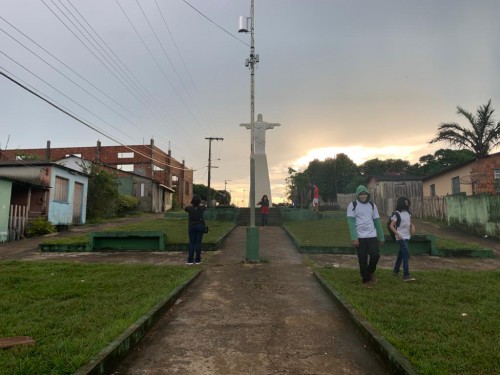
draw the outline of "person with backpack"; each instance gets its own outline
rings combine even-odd
[[[390,220],[389,228],[391,235],[394,234],[396,242],[398,243],[399,249],[397,258],[394,266],[393,273],[394,277],[399,275],[401,263],[403,264],[403,281],[415,281],[415,278],[411,277],[409,269],[409,262],[410,256],[408,244],[412,234],[415,233],[415,226],[411,223],[410,202],[408,198],[404,197],[399,197],[396,204],[396,209],[392,214]]]
[[[358,260],[363,286],[370,288],[377,282],[375,275],[376,267],[380,257],[379,246],[384,243],[384,235],[377,206],[370,200],[370,194],[365,186],[361,185],[356,190],[356,200],[349,203],[347,210],[347,218],[351,241],[356,248]]]
[[[194,194],[191,201],[191,205],[187,206],[185,210],[188,214],[188,232],[189,240],[187,265],[200,264],[202,263],[201,256],[202,239],[205,232],[206,223],[205,225],[204,215],[205,207],[201,203],[200,195]]]

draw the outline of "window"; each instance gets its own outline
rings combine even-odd
[[[164,169],[160,167],[159,167],[156,165],[154,165],[153,168],[154,171],[163,171]]]
[[[134,164],[123,164],[121,165],[117,165],[117,169],[125,171],[133,172],[134,170]]]
[[[145,196],[145,185],[146,184],[142,183],[140,185],[140,196],[143,197]]]
[[[494,179],[496,190],[496,192],[500,192],[500,169],[494,169]]]
[[[82,154],[66,154],[65,157],[69,157],[72,156],[80,158],[82,158]]]
[[[69,180],[61,177],[56,176],[55,181],[54,200],[58,202],[68,203],[68,196]]]
[[[124,152],[122,153],[118,153],[118,158],[134,158],[134,152]]]
[[[459,176],[458,176],[451,179],[452,185],[452,194],[459,194],[460,192],[460,180]]]
[[[433,185],[430,185],[430,195],[431,197],[435,197],[436,195],[435,184],[431,184]]]

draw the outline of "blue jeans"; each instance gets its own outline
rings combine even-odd
[[[204,223],[197,223],[195,224],[189,225],[188,229],[189,241],[189,248],[188,263],[197,262],[195,263],[201,262],[201,247],[202,239],[204,232]]]
[[[397,242],[399,246],[399,249],[397,259],[394,268],[394,273],[399,273],[401,263],[403,263],[403,275],[404,277],[408,277],[410,276],[409,269],[409,262],[410,256],[408,244],[409,240],[398,240]]]

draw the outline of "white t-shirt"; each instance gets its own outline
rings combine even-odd
[[[397,227],[397,230],[404,240],[409,240],[411,237],[411,230],[410,226],[411,222],[410,215],[407,211],[398,212],[400,213],[401,221],[399,227]],[[392,221],[396,222],[397,220],[396,214],[391,217]]]
[[[377,237],[376,229],[373,220],[379,218],[378,208],[374,203],[373,206],[368,202],[364,203],[357,201],[356,207],[353,211],[353,202],[350,202],[347,209],[347,217],[354,217],[355,220],[357,237],[360,238],[370,238]]]

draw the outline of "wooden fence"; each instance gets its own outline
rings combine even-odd
[[[426,197],[422,198],[412,197],[411,204],[412,217],[419,218],[434,218],[438,220],[446,220],[447,210],[446,201],[445,197],[439,197]],[[384,210],[390,211],[394,209],[395,205],[393,197],[383,200],[379,198],[375,201],[382,217],[384,213],[388,215]],[[337,197],[340,209],[345,210],[350,202],[356,199],[355,194],[338,194]]]
[[[19,240],[25,237],[25,233],[28,221],[28,210],[27,206],[11,205],[10,210],[8,226],[8,241],[11,242]]]

